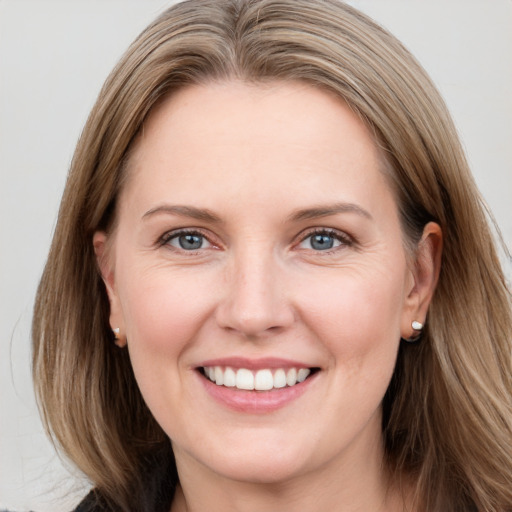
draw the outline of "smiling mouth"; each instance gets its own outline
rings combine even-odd
[[[280,389],[294,386],[303,382],[320,369],[317,368],[290,368],[262,369],[255,371],[245,368],[240,368],[236,369],[231,367],[213,366],[207,366],[199,369],[203,376],[213,383],[219,386],[242,390],[269,391],[275,389]]]

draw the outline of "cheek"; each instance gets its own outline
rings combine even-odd
[[[167,269],[137,272],[131,267],[130,279],[122,281],[129,285],[121,291],[123,316],[125,322],[128,348],[133,369],[140,390],[147,404],[157,419],[165,417],[166,411],[173,406],[185,390],[182,379],[186,374],[186,354],[197,337],[197,333],[211,309],[211,295],[207,291],[216,289],[189,276],[182,278]]]
[[[131,267],[130,279],[123,280],[129,285],[121,290],[123,316],[125,323],[128,349],[133,370],[140,390],[149,408],[160,424],[173,425],[171,412],[180,408],[180,401],[189,391],[183,380],[187,373],[187,352],[194,344],[198,331],[208,316],[211,308],[211,295],[206,290],[216,290],[191,278],[182,278],[165,269],[157,271],[138,273]]]
[[[171,349],[176,350],[192,338],[195,331],[211,307],[211,295],[207,291],[210,287],[196,277],[188,276],[181,276],[177,273],[162,269],[161,271],[143,272],[138,275],[132,272],[132,277],[124,282],[130,283],[127,289],[121,291],[123,316],[126,323],[126,330],[129,344],[142,344],[149,350],[153,350],[157,352],[165,352]]]
[[[341,365],[356,373],[367,363],[374,367],[372,371],[377,371],[381,368],[385,374],[389,374],[389,367],[393,366],[400,337],[400,323],[404,300],[403,291],[403,276],[395,272],[378,272],[376,268],[357,272],[350,269],[336,269],[328,288],[312,281],[308,287],[308,294],[304,296],[302,311],[305,321],[321,340],[333,358],[333,364]]]

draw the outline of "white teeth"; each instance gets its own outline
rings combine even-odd
[[[224,379],[224,373],[220,367],[215,367],[215,371],[214,375],[215,377],[215,381],[217,385],[223,385]]]
[[[297,380],[299,383],[304,381],[309,375],[311,370],[302,368],[300,369],[299,370],[297,376]]]
[[[287,372],[286,377],[286,382],[288,386],[292,386],[296,384],[297,380],[297,372],[295,368],[292,368]]]
[[[233,369],[231,368],[226,368],[224,372],[224,386],[229,387],[235,387],[236,385],[236,375]]]
[[[236,374],[236,388],[244,390],[254,390],[254,376],[250,370],[244,369],[239,369]]]
[[[274,387],[277,388],[282,388],[286,386],[286,375],[283,369],[278,369],[275,373],[273,377],[274,381]]]
[[[311,371],[309,368],[291,368],[286,371],[282,369],[273,370],[269,369],[263,369],[259,370],[254,373],[249,369],[241,368],[236,371],[230,367],[213,366],[204,368],[204,375],[211,381],[220,386],[233,387],[243,390],[249,390],[266,391],[274,388],[279,389],[288,386],[293,386],[304,381],[310,375]]]
[[[272,373],[270,370],[265,369],[257,371],[255,376],[254,387],[257,390],[268,390],[273,389],[274,385]]]

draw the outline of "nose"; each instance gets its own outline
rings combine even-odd
[[[294,323],[294,311],[291,303],[287,296],[286,284],[283,275],[283,270],[270,252],[264,255],[255,251],[245,251],[244,254],[237,254],[233,256],[232,263],[227,271],[227,276],[224,290],[220,290],[222,297],[217,309],[217,322],[220,327],[227,330],[233,331],[246,338],[257,338],[282,331]]]

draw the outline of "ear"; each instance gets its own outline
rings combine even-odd
[[[123,348],[126,344],[125,329],[120,301],[117,293],[115,283],[113,257],[109,240],[108,235],[102,231],[94,232],[93,239],[93,246],[97,262],[103,281],[105,285],[110,305],[110,326],[116,338],[116,345]]]
[[[429,307],[437,284],[440,272],[442,251],[442,231],[438,223],[430,222],[424,227],[421,239],[417,246],[409,271],[411,278],[406,292],[405,305],[403,312],[401,326],[401,338],[410,339],[419,333],[412,328],[412,322],[417,321],[424,325]]]

